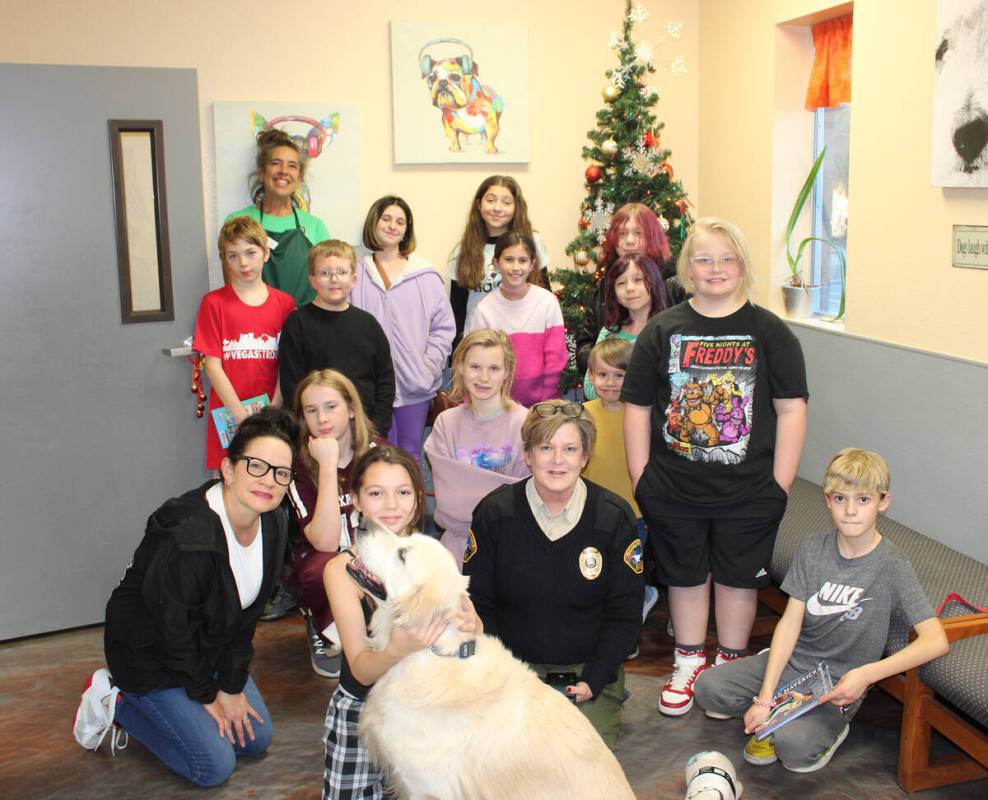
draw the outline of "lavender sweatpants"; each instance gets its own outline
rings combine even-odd
[[[405,450],[414,458],[416,462],[420,462],[424,428],[431,402],[431,399],[419,403],[393,408],[392,425],[387,438],[392,444]]]

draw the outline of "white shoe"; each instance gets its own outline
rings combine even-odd
[[[708,668],[704,658],[677,658],[672,674],[661,691],[658,708],[661,713],[668,716],[677,716],[684,715],[690,711],[694,702],[694,694],[693,687],[696,680],[701,673]]]
[[[111,741],[111,751],[115,753],[118,743],[118,736],[121,731],[113,726],[116,704],[120,689],[112,686],[110,673],[106,669],[102,668],[95,671],[86,682],[74,720],[73,729],[74,736],[78,743],[87,749],[97,750],[108,732],[113,730]],[[127,733],[122,731],[122,742],[119,749],[124,749],[127,744]]]

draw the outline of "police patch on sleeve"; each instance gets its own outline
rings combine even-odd
[[[637,538],[629,544],[624,554],[623,560],[632,571],[639,575],[643,573],[643,557],[641,540]]]
[[[579,565],[581,573],[586,580],[590,581],[594,580],[601,574],[603,562],[601,554],[595,547],[587,547],[580,553],[579,560]]]
[[[468,563],[477,551],[477,543],[472,529],[468,531],[467,540],[463,555],[463,562],[464,564]]]

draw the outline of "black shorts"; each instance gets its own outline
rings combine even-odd
[[[648,544],[653,558],[658,579],[667,586],[688,587],[702,585],[711,574],[715,583],[736,588],[759,588],[769,584],[768,571],[773,553],[777,531],[785,510],[788,496],[773,479],[763,490],[741,501],[720,506],[700,506],[655,496],[640,484],[636,498],[646,520],[649,531]]]

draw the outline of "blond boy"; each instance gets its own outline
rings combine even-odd
[[[296,403],[295,393],[298,383],[312,370],[335,369],[350,379],[356,387],[365,412],[379,435],[386,435],[390,428],[395,391],[394,374],[389,343],[383,329],[372,315],[350,304],[349,298],[357,279],[355,251],[348,243],[338,240],[328,240],[312,246],[308,255],[309,281],[316,293],[316,299],[300,308],[286,321],[280,344],[280,374],[287,405],[294,408]]]
[[[809,538],[802,543],[781,588],[791,597],[774,633],[770,650],[705,671],[695,683],[696,700],[715,718],[744,716],[745,734],[754,734],[770,714],[776,689],[825,661],[836,686],[820,699],[822,705],[786,725],[761,742],[752,737],[743,751],[746,762],[762,766],[778,760],[792,772],[813,772],[825,766],[849,733],[849,724],[869,687],[887,677],[906,671],[947,653],[947,638],[907,558],[878,531],[878,515],[891,505],[889,473],[886,462],[879,454],[849,447],[832,458],[824,477],[824,494],[836,529]],[[891,616],[897,612],[916,631],[916,639],[896,653],[883,658]]]
[[[628,502],[638,522],[638,530],[644,552],[647,538],[647,529],[634,496],[625,453],[624,424],[624,404],[619,400],[627,366],[633,349],[632,342],[616,336],[611,336],[598,342],[591,351],[588,362],[587,377],[598,397],[584,403],[585,410],[594,421],[597,429],[597,439],[583,473],[585,478],[610,490]],[[643,621],[659,599],[659,593],[646,572],[645,599],[643,609]],[[636,647],[630,657],[638,655]]]

